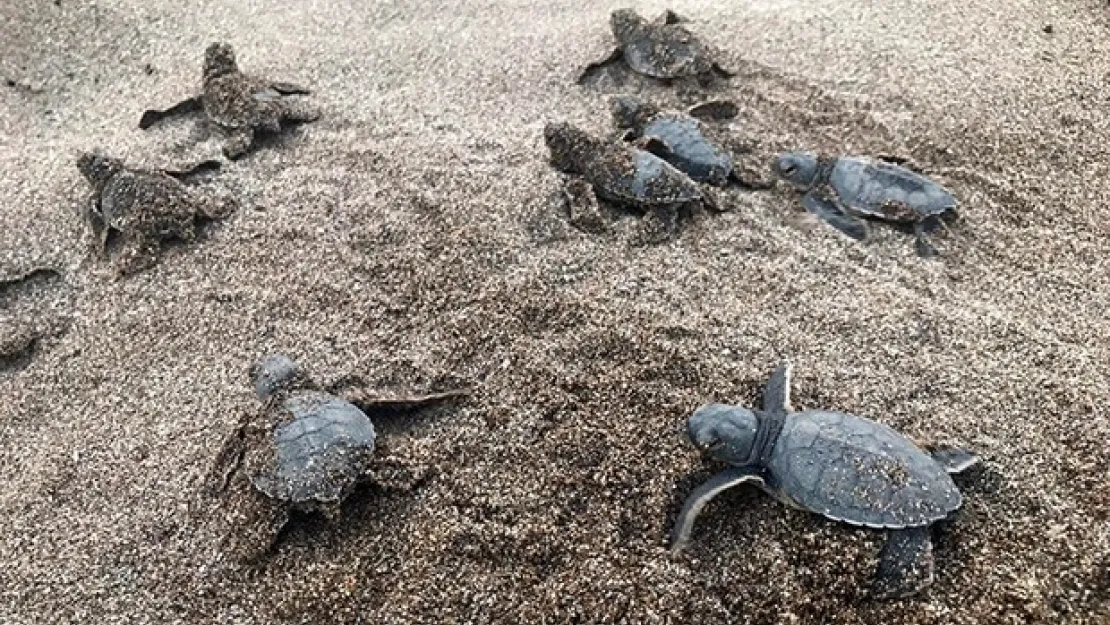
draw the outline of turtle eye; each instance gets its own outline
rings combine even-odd
[[[788,175],[792,175],[797,169],[796,165],[792,164],[786,164],[782,169],[783,174]]]

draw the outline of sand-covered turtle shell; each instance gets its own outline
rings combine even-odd
[[[788,415],[766,466],[772,478],[772,485],[799,506],[835,520],[876,528],[899,528],[923,526],[944,518],[961,506],[961,494],[945,469],[929,455],[892,429],[879,423],[844,413],[825,411],[807,411]]]
[[[270,497],[297,505],[317,503],[337,503],[368,473],[376,436],[374,427],[368,417],[356,406],[335,396],[315,391],[298,392],[270,406],[281,424],[272,433],[273,454],[262,471],[251,477],[254,486]]]
[[[662,159],[648,152],[620,143],[604,144],[588,159],[584,168],[585,176],[600,198],[625,204],[645,206],[678,204],[703,200],[703,194],[695,182]]]
[[[862,214],[884,220],[898,222],[914,222],[955,209],[957,203],[954,197],[942,186],[912,171],[892,163],[856,157],[840,157],[836,161],[829,175],[828,183],[843,204]]]
[[[667,79],[708,74],[714,71],[713,51],[706,46],[671,14],[667,13],[661,18],[651,22],[646,21],[629,8],[613,12],[611,16],[611,29],[627,64],[632,70],[650,77]]]

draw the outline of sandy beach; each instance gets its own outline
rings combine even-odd
[[[1110,623],[1110,217],[1109,12],[1100,1],[818,0],[607,3],[453,2],[6,0],[0,4],[0,514],[0,624],[69,623],[656,623],[943,624]],[[600,135],[613,131],[605,98],[620,90],[576,85],[577,72],[613,49],[608,13],[624,5],[650,17],[673,8],[738,74],[708,94],[737,102],[741,114],[719,129],[746,162],[766,173],[772,155],[788,149],[906,157],[957,195],[962,220],[933,238],[940,257],[918,258],[910,235],[878,225],[867,243],[855,242],[806,214],[792,189],[721,191],[728,212],[695,214],[670,244],[630,246],[638,218],[621,217],[603,234],[583,232],[568,224],[561,176],[548,164],[543,124],[568,120]],[[670,554],[666,538],[686,494],[714,471],[681,436],[686,417],[708,399],[755,406],[769,372],[787,359],[795,364],[795,406],[841,410],[880,421],[923,443],[949,443],[977,451],[984,464],[958,480],[966,502],[954,518],[935,527],[936,584],[912,599],[876,603],[866,594],[884,536],[786,508],[752,487],[725,492],[705,510],[686,552]],[[204,492],[213,459],[244,413],[259,409],[246,373],[251,363],[271,351],[286,351],[324,382],[355,375],[385,393],[471,386],[472,397],[457,406],[377,421],[386,454],[426,468],[430,477],[410,492],[363,486],[346,501],[340,521],[298,516],[267,558],[244,566],[220,549],[221,511]],[[203,50],[213,40],[233,44],[244,71],[307,85],[322,114],[199,181],[202,189],[235,197],[241,206],[230,218],[207,225],[197,243],[168,246],[156,267],[123,279],[93,254],[82,214],[89,190],[74,164],[79,153],[96,148],[149,168],[220,157],[221,137],[193,116],[138,130],[141,112],[197,93]],[[703,95],[649,84],[640,94],[676,109]]]

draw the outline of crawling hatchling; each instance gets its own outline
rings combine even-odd
[[[380,468],[374,458],[377,431],[364,410],[412,410],[464,396],[464,390],[417,396],[377,397],[358,391],[348,399],[329,393],[301,370],[293,360],[279,353],[264,358],[250,369],[254,391],[263,404],[258,412],[246,414],[239,426],[227,439],[217,457],[210,478],[210,487],[227,502],[232,521],[231,533],[224,537],[224,545],[237,559],[249,561],[266,554],[294,511],[321,513],[331,520],[339,520],[341,503],[361,482],[384,482],[374,469]],[[390,485],[411,489],[412,479],[407,478]]]
[[[779,156],[773,166],[774,173],[803,193],[802,202],[805,209],[854,239],[865,240],[869,230],[863,218],[910,226],[914,230],[917,253],[923,257],[935,256],[936,251],[927,238],[927,233],[942,223],[941,218],[956,213],[957,202],[950,192],[939,184],[896,163],[863,157],[835,156],[822,156],[801,152],[790,152]]]
[[[696,207],[718,210],[715,198],[688,176],[657,156],[623,141],[606,141],[568,123],[550,123],[545,128],[545,141],[550,153],[550,162],[558,171],[580,177],[567,182],[566,192],[571,204],[571,214],[597,214],[597,199],[606,201],[644,213],[644,222],[641,237],[645,243],[661,243],[676,236],[680,214]]]
[[[583,83],[600,70],[616,63],[622,63],[634,72],[656,79],[667,80],[695,77],[703,81],[734,76],[733,72],[723,67],[717,59],[718,53],[704,43],[682,24],[684,20],[672,11],[666,10],[656,20],[648,21],[631,9],[619,9],[611,13],[610,24],[617,46],[609,56],[587,66],[578,79],[578,83]]]
[[[610,99],[610,111],[616,126],[625,130],[625,139],[663,159],[698,182],[719,186],[735,184],[752,189],[770,188],[771,183],[747,171],[741,171],[734,159],[734,155],[722,146],[714,131],[707,126],[707,122],[720,122],[736,117],[740,110],[735,104],[726,100],[711,100],[692,107],[685,111],[665,110],[639,97],[628,95],[621,95]]]
[[[226,217],[237,206],[233,200],[189,188],[181,181],[194,174],[220,167],[217,161],[203,161],[182,170],[137,168],[128,166],[120,159],[95,152],[86,152],[77,159],[77,167],[93,188],[83,212],[94,238],[97,250],[102,255],[107,254],[109,238],[114,234],[120,239],[119,252],[116,258],[117,268],[121,274],[130,274],[148,267],[156,262],[162,243],[169,240],[194,241],[197,236],[198,220],[211,220]]]
[[[311,122],[319,118],[319,112],[299,97],[311,93],[307,88],[291,83],[274,81],[240,72],[234,51],[229,44],[218,42],[209,45],[205,52],[201,94],[187,99],[164,110],[147,110],[142,116],[139,126],[144,129],[169,116],[202,110],[210,122],[223,131],[227,137],[223,150],[228,159],[239,159],[254,147],[259,134],[281,132],[283,124]]]
[[[695,489],[687,498],[674,524],[671,549],[678,550],[688,543],[696,517],[711,499],[726,489],[745,483],[754,484],[782,503],[852,525],[887,530],[888,535],[872,585],[872,597],[883,599],[914,595],[933,582],[934,562],[929,526],[952,515],[962,504],[962,495],[949,474],[960,473],[978,462],[976,455],[950,447],[927,452],[887,426],[865,418],[839,412],[823,410],[792,411],[790,400],[790,365],[777,368],[766,387],[762,411],[721,404],[709,404],[696,410],[687,423],[688,439],[710,458],[731,465]]]

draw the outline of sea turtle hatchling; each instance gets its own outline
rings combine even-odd
[[[571,202],[571,214],[595,212],[580,205],[594,202],[596,198],[645,212],[644,237],[646,242],[658,243],[672,238],[676,232],[680,212],[698,206],[716,210],[715,200],[688,176],[653,154],[622,141],[604,141],[568,123],[547,123],[544,134],[552,165],[563,173],[580,175],[582,179],[568,184],[567,194]]]
[[[138,127],[145,129],[162,119],[174,115],[202,110],[210,121],[225,132],[228,137],[223,150],[228,159],[236,159],[246,154],[254,146],[257,132],[279,133],[283,123],[298,123],[316,121],[320,114],[300,99],[287,96],[310,94],[308,89],[291,83],[277,82],[243,73],[238,68],[234,51],[230,45],[218,42],[209,45],[205,52],[201,95],[187,99],[165,110],[147,110],[143,114]]]
[[[768,183],[738,173],[733,156],[711,137],[712,133],[706,128],[705,121],[722,121],[736,116],[739,111],[734,103],[722,100],[709,101],[692,107],[685,112],[663,110],[638,97],[623,95],[610,99],[610,110],[616,127],[628,130],[624,139],[633,141],[640,147],[657,155],[696,181],[719,186],[735,183],[750,188],[769,188]]]
[[[610,24],[617,46],[609,56],[586,67],[577,79],[580,84],[602,68],[621,61],[634,72],[654,78],[666,80],[693,77],[710,80],[716,77],[728,78],[735,74],[716,61],[716,52],[704,44],[682,24],[682,19],[670,10],[665,11],[655,20],[649,22],[631,9],[619,9],[611,13]]]
[[[792,411],[790,403],[790,365],[777,368],[766,387],[762,411],[711,403],[696,410],[687,422],[687,436],[695,446],[714,459],[732,465],[695,489],[687,498],[674,524],[671,549],[677,550],[687,544],[696,516],[715,495],[734,486],[750,481],[781,502],[849,524],[889,530],[871,592],[877,598],[909,597],[929,585],[933,578],[933,558],[929,526],[947,517],[962,505],[962,496],[950,476],[978,463],[976,455],[949,447],[927,453],[887,426],[862,417],[825,410]]]
[[[234,527],[226,539],[233,554],[247,561],[266,553],[287,522],[291,510],[322,513],[329,518],[339,518],[341,501],[360,483],[377,477],[371,464],[378,433],[363,409],[413,409],[465,395],[462,391],[392,398],[368,398],[362,393],[350,401],[325,391],[286,355],[267,356],[250,369],[254,391],[263,403],[262,411],[246,415],[239,427],[225,442],[217,458],[210,478],[215,492],[233,495],[232,520]]]
[[[921,257],[933,256],[937,253],[926,237],[926,232],[939,224],[942,216],[955,213],[957,203],[951,193],[939,184],[895,163],[861,157],[822,157],[807,153],[792,152],[779,155],[773,166],[774,173],[803,193],[802,203],[807,210],[854,239],[865,240],[869,231],[861,216],[897,224],[912,225],[916,238],[916,250]]]
[[[84,213],[101,256],[106,254],[110,235],[117,232],[122,242],[117,266],[122,274],[133,273],[155,263],[162,241],[176,239],[192,243],[196,238],[197,219],[220,219],[234,210],[235,204],[232,200],[194,191],[180,181],[197,172],[219,168],[219,161],[204,161],[183,170],[157,170],[128,167],[122,160],[94,152],[85,152],[77,159],[77,167],[93,188]]]

